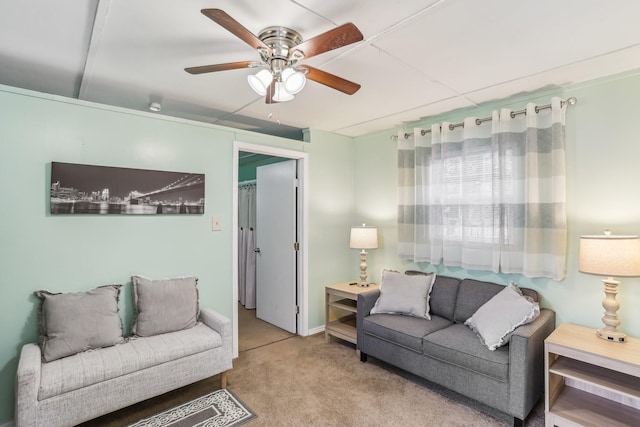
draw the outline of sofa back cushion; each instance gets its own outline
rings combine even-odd
[[[481,281],[470,279],[463,279],[460,284],[455,307],[454,322],[463,323],[468,319],[483,305],[502,290],[505,289],[505,286],[490,282]],[[523,294],[530,297],[537,302],[538,300],[538,295],[536,291],[525,288],[521,288]]]
[[[470,279],[464,279],[460,284],[456,305],[454,317],[454,322],[463,323],[469,318],[484,304],[504,288],[504,286],[490,282],[486,282]]]
[[[460,279],[444,276],[437,275],[431,291],[430,298],[430,314],[437,315],[452,321],[454,320],[454,312],[460,281]],[[422,274],[426,275],[432,273],[427,273],[415,270],[407,270],[404,274],[411,275]]]

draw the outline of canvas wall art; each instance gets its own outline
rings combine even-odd
[[[164,214],[204,214],[205,174],[137,169],[56,162],[51,163],[50,210],[51,214]]]

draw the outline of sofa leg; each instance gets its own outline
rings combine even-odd
[[[367,354],[361,351],[360,354],[360,361],[364,363],[367,362]]]
[[[221,389],[226,389],[227,385],[227,371],[225,371],[221,373]]]
[[[513,423],[513,427],[524,427],[524,421],[521,419],[514,417]]]

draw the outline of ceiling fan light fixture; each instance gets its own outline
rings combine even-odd
[[[282,73],[282,80],[284,84],[285,89],[289,94],[294,95],[300,92],[304,87],[306,83],[306,78],[303,72],[298,71],[291,67],[285,69]]]
[[[285,85],[283,82],[276,82],[275,85],[275,93],[273,97],[273,100],[277,102],[284,102],[289,101],[294,99],[294,96],[286,90]]]
[[[250,86],[257,94],[261,96],[266,96],[267,90],[271,84],[273,77],[269,70],[264,69],[253,75],[248,75],[247,79]]]

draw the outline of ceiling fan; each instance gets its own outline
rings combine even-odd
[[[264,29],[256,36],[221,9],[201,9],[203,14],[258,51],[261,61],[244,61],[184,68],[189,74],[199,74],[245,68],[263,68],[257,74],[248,76],[249,85],[260,95],[264,96],[267,104],[292,100],[295,94],[301,91],[308,79],[350,95],[360,90],[361,85],[307,65],[298,65],[298,61],[308,58],[363,40],[363,35],[354,24],[348,23],[335,28],[303,42],[299,33],[287,27],[273,26]]]

